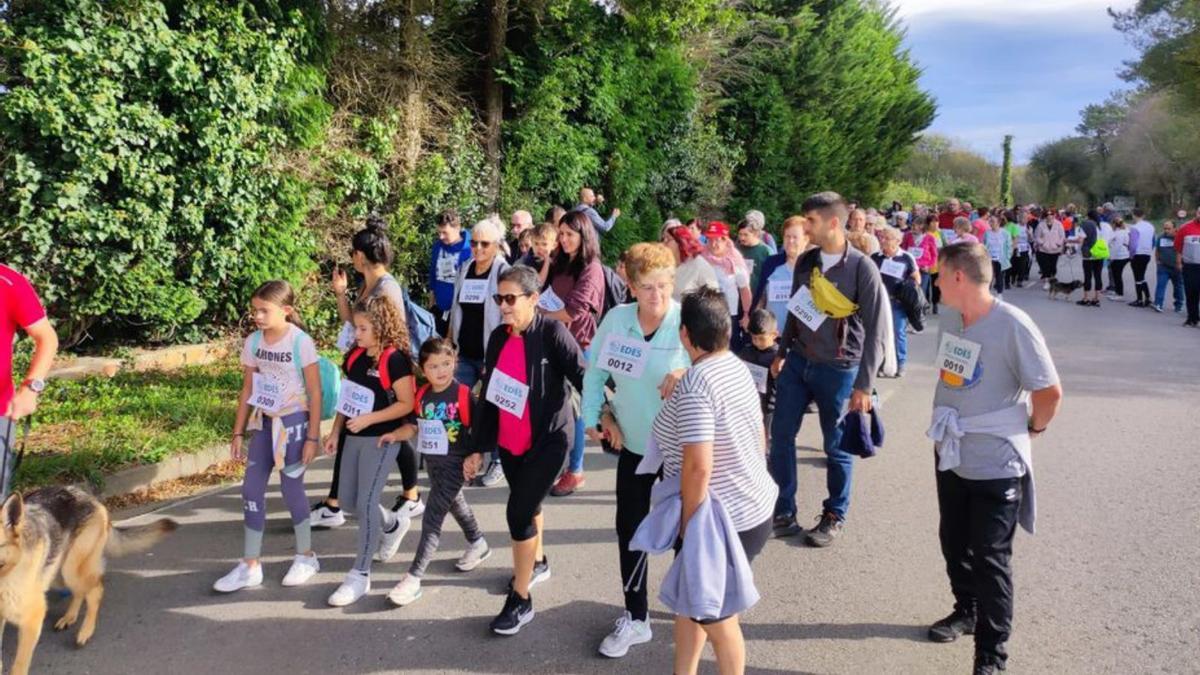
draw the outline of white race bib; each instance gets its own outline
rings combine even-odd
[[[958,233],[953,230],[943,230],[941,231],[945,245],[949,245],[954,243],[958,238]]]
[[[492,375],[484,398],[495,405],[501,410],[519,419],[523,416],[529,392],[529,386],[520,382],[499,370],[495,370]]]
[[[792,280],[783,279],[785,280],[772,280],[768,282],[767,295],[767,301],[771,303],[787,302],[791,297]]]
[[[596,363],[602,369],[611,373],[623,375],[633,379],[640,379],[646,367],[650,351],[649,344],[643,340],[629,339],[609,332],[604,341]]]
[[[765,367],[749,363],[745,363],[754,381],[756,388],[760,394],[765,394],[767,390],[767,385],[769,373],[769,369]]]
[[[967,380],[973,377],[982,345],[950,333],[944,333],[939,349],[937,365],[939,369]]]
[[[276,379],[257,372],[252,374],[252,391],[248,403],[270,415],[276,415],[281,411],[284,405],[282,384]]]
[[[724,295],[731,314],[732,315],[737,313],[739,298],[738,291],[734,277],[718,272],[717,276],[720,289]]]
[[[906,267],[903,263],[890,259],[883,261],[881,268],[881,273],[899,279],[903,277]]]
[[[337,406],[337,412],[351,419],[355,418],[373,411],[375,400],[375,393],[370,389],[344,378],[340,386],[340,391]]]
[[[487,299],[489,281],[486,279],[465,279],[461,286],[458,299],[461,304],[481,304]]]
[[[554,293],[553,289],[548,287],[539,297],[538,306],[541,309],[548,312],[556,312],[565,308],[565,303]]]
[[[456,278],[458,270],[457,258],[452,255],[446,255],[444,254],[439,257],[437,264],[437,277],[439,281],[452,281]]]
[[[919,246],[908,249],[908,253],[912,256],[914,260],[919,260],[923,254],[923,248]]]
[[[445,426],[442,420],[418,419],[418,427],[417,448],[420,453],[430,455],[447,455],[449,443]]]
[[[1169,248],[1174,246],[1173,238],[1169,237],[1164,237],[1160,239],[1159,246],[1161,248]]]
[[[811,330],[815,332],[826,319],[826,315],[817,308],[808,286],[801,286],[792,297],[788,305],[788,311],[792,314]]]

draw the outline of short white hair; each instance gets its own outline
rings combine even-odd
[[[532,215],[529,211],[523,210],[517,210],[512,213],[511,219],[522,225],[533,225]]]
[[[476,240],[481,236],[486,236],[490,234],[495,238],[492,240],[498,243],[504,239],[504,229],[501,223],[494,217],[490,217],[479,221],[472,227],[472,239]]]
[[[886,226],[881,228],[876,232],[880,240],[894,240],[898,242],[902,239],[902,232],[897,228],[890,226]]]
[[[765,229],[765,216],[760,210],[752,210],[745,212],[744,221],[754,229],[760,231]]]

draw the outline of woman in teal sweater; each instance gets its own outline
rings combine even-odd
[[[666,246],[656,243],[638,243],[628,250],[625,265],[635,302],[613,308],[604,318],[593,339],[582,395],[582,418],[592,440],[606,438],[619,453],[616,487],[616,522],[626,612],[616,621],[616,629],[600,644],[600,653],[614,659],[625,655],[631,646],[652,639],[648,617],[647,564],[645,553],[629,551],[629,543],[650,507],[651,489],[657,474],[638,474],[636,470],[646,451],[653,419],[690,363],[680,339],[680,305],[672,299],[676,259]],[[605,388],[611,377],[615,392],[611,401],[605,404]]]

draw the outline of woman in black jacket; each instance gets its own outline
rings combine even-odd
[[[501,461],[510,490],[506,516],[513,544],[514,576],[503,610],[490,624],[493,631],[502,635],[514,635],[534,617],[529,587],[551,575],[542,545],[543,521],[540,508],[565,460],[575,422],[567,382],[582,392],[585,362],[576,340],[562,322],[540,316],[536,310],[540,284],[536,271],[519,265],[500,274],[495,299],[500,308],[502,324],[492,334],[487,345],[482,393],[474,429],[476,448],[499,447]]]

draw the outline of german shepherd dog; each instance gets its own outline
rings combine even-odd
[[[103,591],[102,579],[105,567],[105,555],[117,556],[145,550],[178,526],[174,520],[164,519],[145,525],[121,529],[113,528],[107,508],[93,496],[76,487],[50,487],[32,491],[24,497],[14,493],[0,507],[0,631],[7,621],[18,626],[18,646],[12,669],[13,675],[25,675],[29,670],[33,653],[40,636],[47,611],[46,592],[60,574],[71,595],[68,611],[55,624],[55,630],[64,630],[77,622],[85,598],[89,607],[76,637],[77,645],[82,646],[94,635]]]

